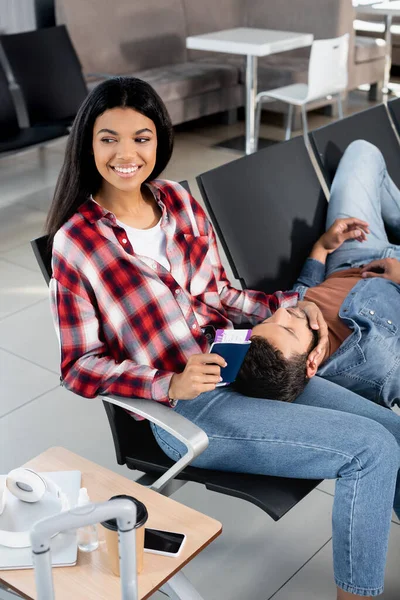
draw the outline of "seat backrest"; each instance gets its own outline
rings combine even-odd
[[[48,123],[67,122],[71,123],[87,94],[87,88],[82,73],[81,66],[65,26],[60,26],[9,35],[4,35],[0,38],[5,53],[15,78],[22,91],[31,125]]]
[[[324,97],[330,94],[336,94],[346,89],[348,80],[348,70],[347,66],[349,41],[349,34],[344,34],[343,36],[331,39],[319,40],[314,41],[311,50],[308,75],[308,89],[307,102]]]
[[[43,276],[48,286],[52,275],[52,249],[49,243],[49,235],[45,235],[38,238],[31,240],[31,246],[35,255],[37,261],[41,270]]]
[[[55,0],[34,0],[35,7],[36,27],[38,28],[51,27],[55,26],[55,6],[54,4]]]
[[[323,173],[329,187],[331,186],[337,167],[344,152],[351,142],[360,139],[366,140],[379,148],[384,156],[389,173],[396,185],[400,188],[400,146],[384,105],[379,105],[330,124],[310,133],[310,140]]]
[[[400,98],[395,99],[388,102],[387,107],[391,116],[398,134],[400,135]]]
[[[8,139],[19,132],[20,128],[19,127],[15,105],[10,91],[7,76],[0,62],[0,141]]]
[[[324,232],[327,203],[302,138],[298,137],[284,143],[274,145],[202,174],[197,179],[201,192],[234,274],[242,283],[243,287],[271,292],[290,289],[294,284],[303,264],[316,240]]]

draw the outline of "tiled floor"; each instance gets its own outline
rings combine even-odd
[[[139,475],[116,465],[111,435],[101,402],[81,399],[58,386],[58,347],[49,312],[46,287],[29,246],[30,239],[41,234],[46,214],[62,159],[65,141],[51,144],[46,151],[44,165],[40,163],[37,151],[31,151],[0,160],[0,473],[4,473],[53,445],[61,445],[118,472],[134,478]],[[187,484],[174,495],[177,499],[222,521],[224,534],[184,569],[205,600],[334,600],[336,596],[332,576],[331,538],[332,482],[324,482],[277,524],[257,508],[245,502],[210,492],[194,484]],[[177,133],[174,156],[164,176],[174,180],[188,179],[195,196],[201,199],[194,179],[197,174],[240,157],[239,153],[212,147],[213,143],[243,132],[245,125],[241,122],[231,126],[195,124]],[[400,596],[400,526],[394,521],[391,536],[385,600],[397,600]],[[350,98],[348,113],[364,108],[368,105],[362,93],[355,93]],[[263,124],[262,135],[283,140],[283,128]],[[317,127],[330,121],[327,117],[315,113],[310,120],[311,127]],[[159,593],[153,597],[158,600],[165,597]]]

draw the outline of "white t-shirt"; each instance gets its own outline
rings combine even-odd
[[[161,227],[161,218],[160,221],[153,227],[149,229],[137,229],[129,226],[117,219],[117,224],[124,229],[135,253],[140,256],[144,256],[156,261],[169,271],[170,271],[170,265],[166,253],[166,236]]]

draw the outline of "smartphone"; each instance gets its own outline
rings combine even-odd
[[[145,528],[144,547],[144,551],[146,552],[168,556],[174,557],[178,556],[184,544],[186,538],[185,534],[175,532],[160,530]]]

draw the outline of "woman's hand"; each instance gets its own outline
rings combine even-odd
[[[360,242],[364,242],[369,231],[368,223],[356,218],[351,217],[349,218],[344,218],[336,219],[332,225],[320,238],[314,246],[311,257],[321,261],[321,262],[325,262],[324,258],[340,247],[346,240],[355,239]]]
[[[326,356],[329,348],[328,329],[326,322],[321,311],[315,303],[304,301],[299,301],[298,306],[306,313],[311,329],[319,331],[319,340],[318,344],[310,354],[309,359],[311,363],[318,367],[322,362]]]
[[[168,396],[172,400],[188,400],[193,399],[203,392],[212,391],[221,380],[221,367],[225,367],[227,364],[224,358],[217,354],[203,353],[205,354],[196,354],[191,356],[188,361],[183,372],[179,374],[174,374],[171,379]]]

